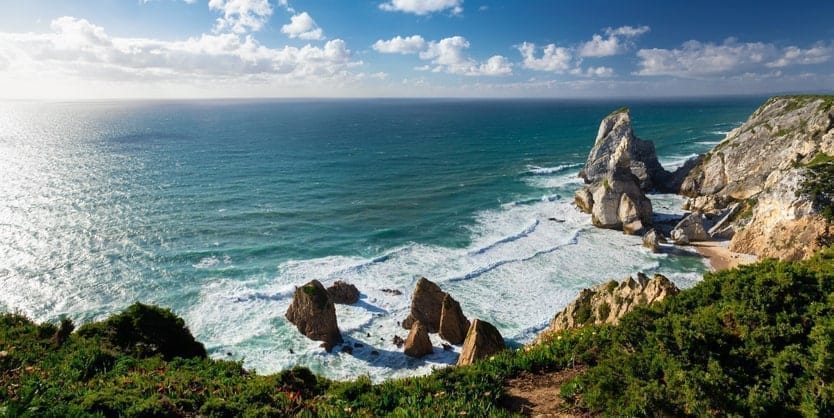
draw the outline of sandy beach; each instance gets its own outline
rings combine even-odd
[[[734,268],[743,265],[753,263],[757,261],[757,257],[753,255],[734,252],[728,249],[729,241],[706,241],[704,242],[697,242],[690,244],[697,252],[709,260],[711,271],[717,271]]]

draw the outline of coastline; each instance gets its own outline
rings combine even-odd
[[[711,272],[713,272],[735,268],[739,266],[754,263],[759,259],[754,255],[732,252],[728,247],[729,241],[704,241],[691,243],[690,246],[699,254],[708,260]]]

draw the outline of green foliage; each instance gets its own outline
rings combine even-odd
[[[589,303],[580,303],[575,312],[575,323],[579,325],[583,325],[588,324],[594,321],[593,315],[591,307]]]
[[[604,320],[608,318],[610,314],[611,310],[611,309],[610,305],[606,302],[602,302],[598,308],[598,313],[597,317],[601,319],[599,320]]]
[[[151,335],[141,318],[166,319],[157,323],[182,326],[181,321],[166,310],[136,305],[104,322],[86,325],[56,345],[55,338],[66,325],[35,324],[18,314],[0,314],[0,389],[0,413],[13,416],[204,416],[208,417],[331,416],[510,416],[502,407],[504,381],[522,372],[545,373],[571,368],[585,371],[553,391],[573,409],[608,416],[833,416],[834,408],[834,250],[826,250],[807,262],[792,263],[769,261],[707,275],[698,285],[658,304],[638,308],[620,319],[619,325],[588,326],[548,336],[536,346],[504,351],[471,366],[442,368],[427,376],[393,380],[375,384],[366,376],[350,382],[335,382],[314,376],[308,369],[297,368],[266,376],[249,373],[238,363],[197,357],[168,357],[159,349],[153,355],[136,344],[165,346],[152,338],[171,339],[170,331]],[[138,327],[135,335],[119,331],[125,322]],[[604,317],[603,305],[595,312]]]
[[[139,357],[149,357],[160,354],[167,359],[175,357],[206,357],[206,351],[202,344],[196,341],[185,325],[183,320],[175,315],[168,309],[164,309],[139,303],[135,303],[126,309],[123,313],[113,316],[102,322],[82,326],[78,331],[78,335],[91,339],[98,339],[106,347],[120,353],[130,354]]]

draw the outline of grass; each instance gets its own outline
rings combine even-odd
[[[197,351],[179,357],[146,346],[164,347],[149,330],[164,329],[159,336],[185,338],[186,347],[196,343],[180,319],[164,309],[136,304],[120,314],[68,334],[69,325],[37,324],[18,314],[0,313],[0,413],[9,416],[109,416],[147,417],[166,416],[325,416],[510,416],[502,407],[504,381],[523,372],[542,373],[583,366],[584,372],[558,388],[552,388],[554,395],[564,397],[570,409],[609,416],[834,416],[834,249],[818,253],[812,260],[792,263],[769,260],[737,269],[708,274],[696,286],[651,307],[640,308],[621,318],[619,325],[590,326],[551,335],[540,345],[505,351],[471,366],[442,368],[427,376],[393,380],[374,385],[366,376],[350,382],[337,382],[313,375],[308,369],[297,368],[270,375],[259,375],[245,370],[240,363],[209,359]],[[124,323],[139,324],[139,331],[122,335],[119,330]],[[159,318],[159,326],[145,327],[150,318]]]

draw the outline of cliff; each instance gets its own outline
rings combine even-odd
[[[540,342],[545,339],[551,334],[566,330],[593,324],[617,324],[620,318],[637,307],[647,305],[664,299],[668,296],[679,294],[679,289],[663,275],[657,274],[650,278],[642,273],[637,273],[637,280],[630,277],[619,283],[613,280],[581,291],[578,297],[554,317],[547,328],[540,335],[534,344]]]
[[[802,259],[808,257],[830,242],[832,230],[830,222],[822,216],[831,206],[824,190],[832,190],[833,184],[825,184],[829,180],[819,173],[831,164],[829,156],[834,155],[834,96],[784,96],[772,98],[754,112],[743,125],[729,133],[723,141],[703,157],[681,183],[680,193],[690,197],[688,209],[718,217],[717,222],[723,224],[711,232],[732,238],[730,247],[733,251],[783,259]]]

